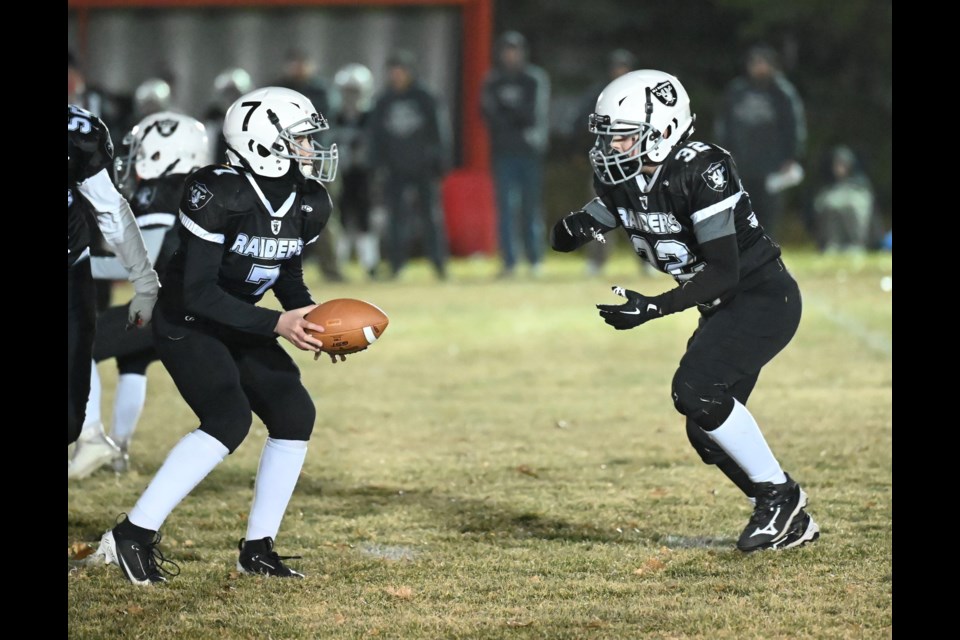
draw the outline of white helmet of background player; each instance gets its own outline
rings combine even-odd
[[[374,90],[374,81],[372,73],[368,67],[358,63],[349,63],[337,71],[334,77],[334,84],[341,94],[344,101],[352,100],[361,111],[369,109]]]
[[[588,155],[600,180],[607,184],[616,184],[624,182],[638,175],[643,164],[655,165],[664,161],[673,149],[687,138],[694,130],[695,115],[691,113],[689,95],[675,76],[657,70],[638,70],[624,74],[607,85],[599,96],[594,113],[589,116],[589,130],[598,136],[595,144]],[[635,137],[636,141],[627,151],[617,151],[611,144],[613,138]]]
[[[232,162],[242,164],[258,175],[271,178],[284,176],[288,171],[292,161],[298,162],[303,177],[321,182],[330,182],[335,179],[338,161],[338,153],[335,143],[328,148],[323,147],[315,137],[329,128],[326,119],[316,111],[310,100],[299,92],[280,87],[264,87],[241,96],[228,109],[224,119],[223,132],[228,148],[228,158]]]
[[[172,99],[172,88],[168,82],[160,78],[149,78],[136,87],[134,94],[134,113],[141,118],[151,114],[167,110],[171,107]]]
[[[124,137],[123,142],[128,148],[126,155],[118,155],[115,165],[115,178],[118,184],[127,184],[133,168],[138,179],[154,179],[173,174],[187,174],[210,163],[208,137],[204,125],[194,118],[178,113],[164,111],[149,115],[142,120]]]

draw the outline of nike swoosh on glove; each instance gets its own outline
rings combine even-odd
[[[618,330],[632,329],[652,319],[662,317],[662,311],[652,298],[631,290],[627,290],[619,286],[613,286],[612,291],[617,295],[627,299],[626,303],[619,305],[608,305],[600,304],[596,305],[600,315],[606,323]]]

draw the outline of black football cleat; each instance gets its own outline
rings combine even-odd
[[[794,520],[806,504],[807,496],[796,482],[786,475],[787,481],[781,484],[763,483],[756,483],[756,503],[754,512],[737,543],[737,548],[744,552],[750,552],[769,547],[786,536]]]
[[[164,574],[175,576],[179,574],[179,565],[166,559],[157,547],[161,539],[159,532],[155,532],[151,540],[146,542],[125,537],[115,527],[103,535],[96,554],[102,558],[106,564],[116,564],[131,583],[139,585],[149,585],[155,583],[164,583],[168,581]],[[164,569],[163,564],[169,564],[176,568],[175,572]]]
[[[816,541],[820,535],[820,530],[818,525],[813,519],[805,510],[801,509],[787,534],[779,540],[771,544],[770,550],[778,550],[802,547],[808,543]]]
[[[262,539],[248,541],[241,539],[239,543],[239,557],[237,565],[237,569],[243,573],[282,577],[304,578],[304,575],[286,566],[282,560],[295,559],[300,559],[300,556],[279,556],[273,549],[274,543],[272,538],[268,537]]]

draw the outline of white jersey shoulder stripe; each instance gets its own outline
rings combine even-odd
[[[744,192],[739,191],[721,201],[695,212],[691,216],[691,220],[695,225],[727,209],[735,207]]]
[[[173,226],[177,218],[173,213],[164,213],[156,212],[154,213],[144,214],[137,217],[137,222],[139,227],[156,226],[168,227],[168,228]]]
[[[201,239],[220,244],[224,244],[225,240],[224,234],[220,233],[212,233],[204,229],[198,224],[188,217],[181,211],[179,215],[182,225],[188,230]]]

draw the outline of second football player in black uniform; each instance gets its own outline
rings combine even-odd
[[[209,163],[209,141],[203,124],[189,116],[167,111],[151,114],[138,123],[124,138],[126,153],[118,154],[114,174],[116,185],[128,185],[132,193],[130,204],[141,231],[150,261],[162,279],[167,264],[179,245],[177,214],[186,176]],[[125,331],[129,303],[107,308],[98,315],[93,357],[95,363],[115,358],[119,374],[114,399],[110,436],[106,435],[101,419],[101,386],[97,368],[93,367],[85,422],[73,456],[68,465],[68,479],[81,480],[109,462],[118,473],[126,472],[129,462],[129,444],[145,403],[147,391],[147,367],[159,358],[151,331]],[[127,272],[115,256],[92,256],[90,260],[93,279],[109,282],[126,278]]]
[[[316,241],[331,215],[331,200],[322,183],[334,180],[337,163],[337,147],[323,148],[314,138],[329,126],[304,95],[286,88],[268,87],[243,95],[227,110],[223,129],[231,165],[210,165],[187,177],[180,206],[181,244],[166,271],[153,325],[157,351],[183,397],[200,419],[200,426],[179,441],[127,517],[103,536],[98,555],[121,568],[126,578],[137,584],[165,581],[162,556],[156,547],[162,522],[199,482],[246,438],[254,412],[264,421],[269,434],[262,452],[245,539],[241,540],[238,570],[284,577],[303,577],[285,565],[272,546],[303,465],[316,414],[310,394],[303,386],[297,366],[276,339],[282,336],[300,349],[317,352],[323,344],[305,331],[324,329],[303,319],[315,305],[303,280],[301,257],[305,246]],[[271,289],[286,311],[282,313],[255,305]]]
[[[135,295],[129,307],[128,325],[144,327],[150,323],[159,288],[158,278],[149,261],[142,237],[129,205],[110,179],[109,170],[114,151],[109,131],[102,121],[91,113],[75,105],[68,105],[68,415],[68,445],[76,441],[81,432],[90,385],[91,359],[96,321],[95,294],[89,258],[92,230],[90,211],[94,222],[126,270],[135,290]]]
[[[678,287],[653,297],[614,286],[614,292],[628,301],[620,305],[597,305],[603,321],[621,331],[657,318],[696,306],[701,319],[673,378],[672,395],[675,408],[686,417],[687,436],[705,463],[717,465],[754,503],[754,513],[736,544],[741,551],[796,547],[818,538],[819,527],[805,510],[807,495],[781,468],[746,405],[762,367],[786,346],[800,325],[801,299],[797,284],[782,263],[779,246],[762,231],[729,153],[716,145],[689,140],[695,120],[687,93],[676,77],[656,70],[635,70],[616,79],[602,91],[588,125],[598,139],[589,156],[594,167],[596,199],[560,220],[551,231],[552,248],[569,252],[619,227],[625,231],[640,257],[676,279]]]

